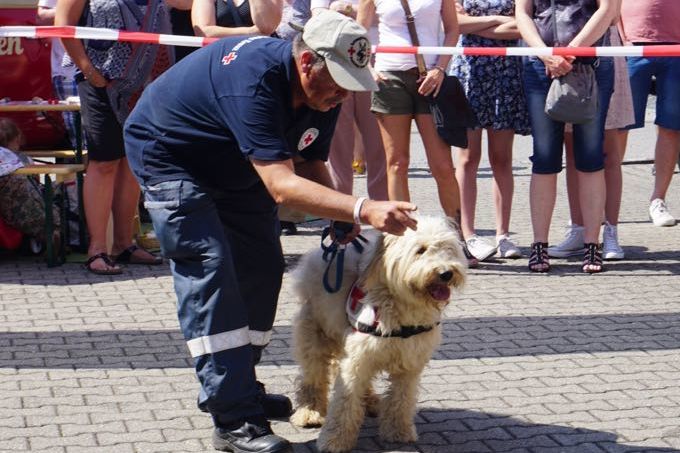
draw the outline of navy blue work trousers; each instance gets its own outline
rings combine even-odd
[[[201,386],[198,402],[201,409],[211,413],[217,426],[245,417],[261,414],[262,408],[258,401],[254,366],[259,361],[262,349],[270,339],[284,267],[283,253],[280,244],[276,205],[261,182],[247,189],[228,191],[208,189],[191,180],[177,180],[143,187],[146,207],[151,217],[164,256],[170,260],[176,294],[179,323],[195,363],[195,369]]]

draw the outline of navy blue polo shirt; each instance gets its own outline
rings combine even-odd
[[[126,152],[132,170],[145,186],[171,180],[190,179],[210,187],[226,189],[241,189],[251,187],[261,180],[250,163],[249,158],[268,161],[287,160],[298,154],[307,160],[326,160],[339,111],[337,107],[328,112],[315,111],[305,106],[297,109],[292,107],[292,92],[295,72],[291,42],[267,37],[233,37],[220,40],[191,54],[172,67],[147,87],[127,121],[124,128]]]

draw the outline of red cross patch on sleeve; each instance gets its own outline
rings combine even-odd
[[[319,130],[315,128],[308,128],[302,135],[298,143],[298,151],[301,151],[307,147],[312,144],[319,134]]]

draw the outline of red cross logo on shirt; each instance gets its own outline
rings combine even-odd
[[[227,65],[237,58],[237,54],[234,52],[230,52],[229,54],[224,56],[222,59],[222,63],[223,65]]]
[[[301,151],[315,141],[319,135],[319,130],[315,128],[308,128],[301,136],[298,145],[298,151]]]

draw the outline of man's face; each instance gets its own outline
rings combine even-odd
[[[336,84],[325,66],[320,67],[312,67],[310,62],[305,65],[306,58],[303,55],[303,72],[302,83],[305,96],[305,103],[312,109],[325,112],[333,108],[345,100],[350,92]]]

